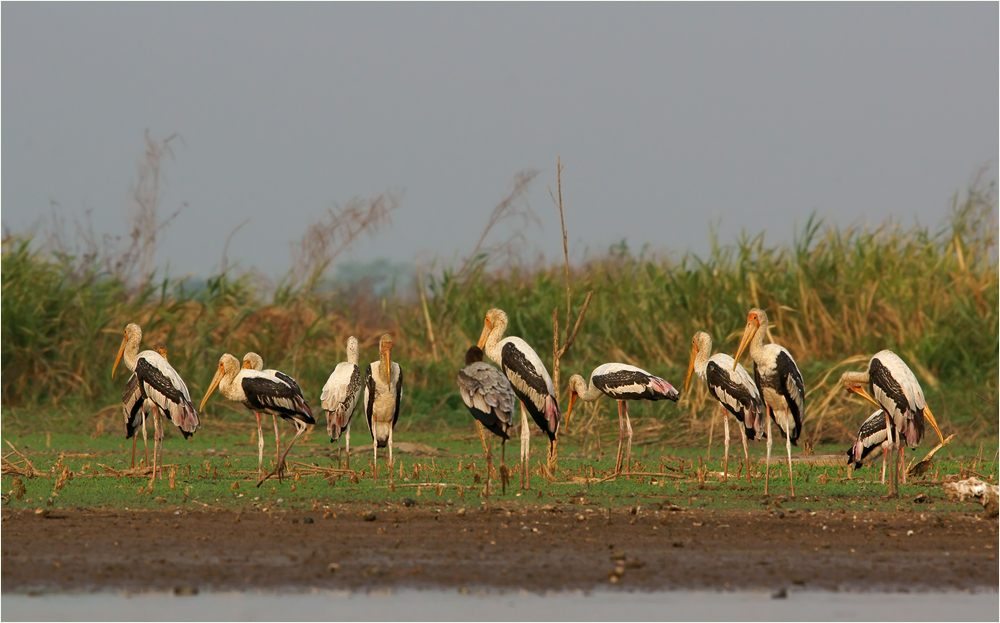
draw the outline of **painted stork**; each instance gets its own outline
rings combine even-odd
[[[133,388],[131,395],[143,398],[131,398],[133,406],[130,411],[138,404],[140,411],[148,400],[155,406],[154,424],[155,430],[152,480],[156,479],[158,462],[162,461],[161,453],[163,434],[163,430],[159,422],[160,412],[166,414],[180,429],[185,438],[190,437],[200,426],[198,414],[191,402],[189,391],[182,378],[161,354],[152,350],[139,351],[142,334],[141,327],[131,322],[125,328],[122,342],[112,369],[112,379],[118,364],[124,359],[126,367],[134,373],[138,387],[138,395]],[[123,403],[127,399],[123,393]]]
[[[356,337],[350,336],[347,342],[347,361],[339,363],[331,373],[321,392],[321,404],[326,413],[328,433],[332,442],[337,441],[339,450],[339,438],[345,435],[347,452],[346,465],[350,469],[350,425],[352,416],[359,398],[362,386],[362,378],[359,364],[359,344]]]
[[[380,359],[371,363],[366,369],[364,384],[364,405],[367,423],[373,438],[373,474],[377,479],[377,448],[388,446],[390,477],[393,462],[392,451],[392,433],[398,417],[403,383],[400,366],[391,360],[392,337],[388,334],[383,334],[379,342]]]
[[[263,358],[258,354],[252,351],[245,353],[242,364],[242,368],[258,371],[276,377],[289,386],[305,401],[300,387],[294,378],[280,371],[273,369],[264,369]],[[276,465],[280,463],[280,433],[275,412],[271,411],[273,427],[274,428],[276,449]],[[258,441],[260,458],[261,462],[264,442],[261,435],[262,431],[260,424],[260,417],[259,412],[255,411],[255,415],[258,421]]]
[[[506,487],[505,443],[509,438],[509,429],[513,422],[513,414],[517,399],[508,379],[495,367],[483,361],[483,351],[477,346],[471,346],[466,353],[466,365],[457,374],[457,382],[462,399],[476,421],[486,456],[487,466],[487,495],[489,490],[489,478],[491,467],[491,454],[482,432],[484,428],[501,438],[502,454],[501,480],[503,494]]]
[[[870,453],[878,448],[883,451],[881,484],[885,484],[886,462],[891,447],[898,442],[897,433],[883,410],[879,409],[865,420],[859,430],[855,443],[846,451],[849,465],[853,464],[854,469],[862,467]]]
[[[143,396],[142,387],[137,376],[133,371],[123,390],[122,402],[124,421],[126,428],[126,439],[133,438],[131,468],[135,468],[135,455],[137,438],[136,431],[141,425],[147,468],[149,464],[146,422],[147,413],[155,414],[156,404]],[[167,350],[163,342],[157,342],[152,349],[167,360]]]
[[[264,476],[262,466],[263,445],[259,414],[261,412],[278,415],[291,421],[296,427],[297,431],[295,436],[279,459],[274,472],[280,479],[284,470],[284,460],[294,443],[309,425],[315,424],[311,411],[301,394],[294,389],[289,383],[271,374],[249,368],[241,368],[240,361],[230,354],[226,353],[221,356],[217,371],[201,403],[202,409],[217,386],[224,397],[235,402],[239,402],[257,415],[259,454],[259,487],[271,474]]]
[[[864,398],[886,412],[887,426],[892,425],[895,430],[895,441],[903,440],[910,448],[919,445],[924,433],[925,419],[931,423],[943,445],[944,440],[936,421],[925,401],[921,387],[909,367],[893,351],[883,350],[874,355],[869,362],[868,369],[863,372],[845,372],[841,378],[841,384],[848,391]],[[903,444],[899,444],[899,461],[902,461],[905,448]],[[894,473],[893,488],[895,484],[899,468],[897,463]],[[905,485],[906,474],[904,469],[903,480]],[[864,391],[867,384],[870,394]]]
[[[748,454],[747,439],[753,440],[764,433],[763,407],[758,388],[748,372],[728,355],[723,353],[712,354],[712,340],[708,333],[699,331],[692,337],[692,347],[689,366],[685,381],[685,393],[689,386],[693,372],[706,382],[710,393],[723,407],[724,434],[725,440],[724,477],[728,478],[729,429],[727,410],[738,420],[745,454],[748,485],[750,481],[750,463]]]
[[[803,379],[791,355],[785,348],[773,343],[763,345],[763,339],[767,332],[767,315],[762,309],[754,308],[748,313],[747,324],[733,363],[734,370],[740,357],[748,345],[754,364],[754,376],[757,387],[770,416],[767,423],[767,465],[765,473],[765,495],[768,495],[769,472],[772,442],[771,419],[776,422],[782,435],[786,439],[791,497],[795,495],[792,475],[791,454],[791,445],[796,443],[801,431],[805,405],[805,393]]]
[[[561,417],[551,378],[537,353],[521,337],[511,336],[503,339],[508,323],[507,315],[502,310],[494,308],[487,312],[483,329],[477,345],[491,359],[498,364],[509,381],[521,404],[521,489],[529,487],[530,432],[526,413],[530,413],[535,422],[549,438],[549,464],[553,458],[554,447]]]
[[[606,363],[594,369],[588,385],[580,374],[572,375],[569,380],[570,396],[566,418],[567,426],[577,398],[591,403],[603,395],[616,399],[618,410],[620,432],[615,471],[621,473],[623,460],[622,441],[627,438],[627,457],[624,464],[630,465],[632,435],[633,433],[628,414],[627,400],[644,400],[655,401],[667,399],[677,402],[679,394],[675,388],[663,379],[655,376],[640,368],[622,363]]]

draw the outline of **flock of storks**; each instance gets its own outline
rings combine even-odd
[[[765,311],[752,308],[735,357],[720,353],[712,355],[712,339],[705,331],[694,334],[684,391],[696,372],[723,408],[725,451],[724,474],[728,476],[728,411],[738,419],[750,482],[748,440],[767,438],[767,456],[764,494],[768,494],[773,419],[785,440],[791,491],[793,495],[791,447],[800,435],[805,407],[805,392],[802,377],[789,351],[774,343],[764,344],[768,323]],[[463,400],[476,420],[490,472],[490,453],[484,429],[508,441],[516,404],[521,405],[521,487],[528,487],[530,429],[527,414],[548,437],[550,467],[562,418],[550,375],[536,351],[520,337],[503,337],[509,321],[503,310],[490,309],[478,342],[466,353],[466,365],[458,372],[457,383]],[[200,410],[217,387],[223,396],[253,411],[257,420],[259,486],[271,476],[282,477],[288,452],[308,426],[317,423],[296,381],[278,370],[264,369],[262,357],[250,351],[241,362],[229,353],[222,355]],[[874,450],[882,449],[882,483],[890,450],[899,448],[899,459],[893,461],[892,490],[894,494],[905,446],[915,447],[922,440],[925,418],[945,443],[916,378],[905,363],[891,351],[883,350],[872,357],[865,372],[844,372],[841,385],[879,408],[862,424],[855,444],[847,451],[848,462],[859,468]],[[392,338],[387,334],[379,340],[379,358],[360,372],[358,340],[352,336],[347,340],[347,361],[337,364],[323,388],[321,398],[331,442],[345,436],[349,469],[351,416],[364,389],[363,409],[373,441],[375,473],[378,448],[388,447],[391,467],[393,430],[399,415],[403,380],[399,364],[391,359]],[[112,378],[121,360],[132,372],[122,396],[127,438],[133,438],[132,465],[135,461],[135,434],[140,426],[146,439],[145,418],[152,412],[154,422],[153,480],[162,468],[162,415],[168,416],[187,438],[201,426],[185,382],[168,362],[166,348],[158,342],[153,350],[138,351],[143,331],[135,324],[127,325],[112,371]],[[569,378],[570,399],[565,421],[569,422],[576,400],[594,401],[604,394],[618,401],[619,439],[615,468],[617,474],[630,463],[632,432],[628,411],[628,400],[678,400],[679,393],[670,383],[640,368],[622,363],[606,363],[593,370],[588,383],[578,374]],[[276,464],[273,471],[264,474],[261,414],[271,414],[275,432]],[[297,433],[281,454],[278,416],[293,423]],[[747,348],[754,363],[753,377],[737,362]],[[504,456],[500,472],[505,489],[507,476]],[[484,354],[500,366],[500,370],[482,360]]]

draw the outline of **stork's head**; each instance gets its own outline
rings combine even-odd
[[[685,395],[688,391],[691,377],[694,370],[696,360],[699,354],[704,353],[707,355],[711,355],[712,343],[711,337],[705,332],[700,331],[695,333],[692,339],[692,346],[690,354],[690,359],[685,381]]]
[[[483,362],[483,352],[481,348],[477,346],[472,346],[466,351],[465,361],[465,365],[467,366],[473,363],[479,362]]]
[[[563,425],[564,427],[564,433],[568,432],[568,426],[572,411],[581,393],[585,393],[587,388],[586,383],[581,375],[575,374],[569,378],[568,383],[570,390],[569,404]]]
[[[387,333],[382,335],[379,342],[380,360],[380,369],[384,382],[389,385],[391,377],[391,351],[393,344],[391,336]]]
[[[129,323],[126,327],[123,333],[123,339],[113,365],[112,374],[113,379],[117,367],[123,356],[127,347],[133,344],[137,352],[142,335],[141,327],[134,323]]]
[[[254,352],[247,352],[244,356],[242,364],[242,369],[249,369],[257,371],[263,371],[263,360],[261,356]]]
[[[840,382],[844,389],[863,398],[880,409],[884,408],[865,391],[864,386],[869,383],[870,378],[868,372],[855,372],[849,371],[843,373],[841,377]]]
[[[746,327],[736,354],[734,357],[734,371],[743,352],[757,334],[762,331],[766,332],[768,320],[765,312],[761,309],[757,308],[752,308],[748,314]]]
[[[359,359],[359,344],[358,339],[354,336],[349,336],[347,343],[347,359],[349,363],[357,364]]]
[[[154,346],[153,350],[165,359],[167,359],[167,348],[163,342],[157,342]]]
[[[209,388],[200,404],[199,411],[202,411],[208,399],[213,392],[223,379],[228,379],[231,383],[240,371],[240,362],[232,354],[225,353],[221,357],[215,374]],[[227,391],[224,386],[223,391]]]
[[[485,346],[492,335],[496,334],[497,341],[506,329],[508,320],[506,313],[496,307],[488,311],[485,318],[484,327],[477,345],[481,350]]]

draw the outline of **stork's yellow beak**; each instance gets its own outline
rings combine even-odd
[[[568,408],[566,413],[565,418],[563,425],[564,429],[564,434],[568,434],[568,424],[570,420],[571,414],[575,404],[578,398],[577,392],[571,391]]]
[[[207,400],[216,388],[225,374],[222,364],[220,363],[219,369],[214,376],[209,388],[200,404],[199,411],[203,411]]]
[[[481,349],[483,348],[485,344],[490,332],[492,328],[489,318],[485,318],[484,327],[481,333],[477,346]]]
[[[865,391],[863,387],[859,386],[855,387],[850,387],[846,388],[848,392],[853,393],[865,399],[877,408],[881,410],[884,407],[876,401]]]
[[[733,370],[735,371],[741,356],[755,335],[760,326],[752,321],[748,321],[747,325],[735,356],[734,357],[734,365]]]
[[[127,338],[128,337],[124,338],[120,347],[113,365],[112,374],[112,380],[114,377],[117,366],[120,362],[123,356],[124,350],[126,346],[127,342]]]
[[[689,366],[687,372],[685,382],[684,389],[685,395],[688,391],[690,382],[694,368],[695,360],[698,353],[698,349],[696,345],[693,344],[691,349]]]
[[[933,415],[928,405],[925,405],[924,410],[924,415],[925,419],[929,421],[936,432],[938,434],[941,445],[944,445],[945,441],[934,416]]]

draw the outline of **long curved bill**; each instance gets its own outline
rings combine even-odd
[[[941,445],[945,445],[945,441],[937,423],[935,418],[931,412],[929,406],[925,405],[924,410],[924,416],[931,424],[937,434],[938,434]]]
[[[127,344],[127,337],[123,339],[123,340],[114,362],[111,375],[113,380],[115,373],[117,366],[120,362]]]
[[[853,393],[867,400],[878,409],[883,409],[882,405],[876,401],[865,391],[863,387],[860,386],[856,387],[852,387],[846,388],[848,392]]]
[[[759,328],[751,322],[748,322],[739,346],[734,357],[734,365],[733,370],[735,371],[741,356],[753,338]]]
[[[482,332],[477,344],[478,348],[482,349],[484,346],[492,328],[489,318],[486,318]]]
[[[684,388],[685,395],[688,391],[694,367],[696,357],[698,353],[698,347],[693,345],[692,346],[689,365],[686,376]]]
[[[564,433],[568,433],[568,426],[573,408],[578,398],[578,394],[573,390],[570,395],[569,404],[565,417],[563,424],[564,429]]]
[[[202,400],[198,411],[203,411],[206,403],[208,399],[220,382],[224,375],[224,371],[220,369],[216,373],[210,385],[208,390]]]

